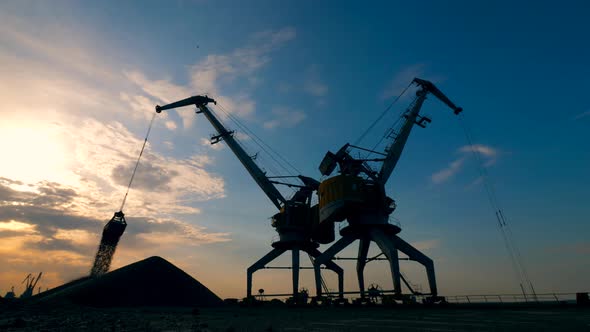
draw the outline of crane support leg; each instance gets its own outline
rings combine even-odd
[[[394,235],[393,241],[398,249],[405,254],[412,260],[416,261],[424,266],[426,270],[430,289],[431,294],[436,297],[437,291],[435,273],[433,260],[428,257],[405,241],[398,237]]]
[[[365,295],[364,270],[367,262],[367,258],[371,240],[368,238],[361,238],[360,240],[358,253],[357,266],[356,268],[357,270],[358,281],[359,285],[360,297],[364,299]]]
[[[394,289],[394,294],[401,294],[401,283],[398,254],[397,249],[394,242],[391,237],[386,234],[380,229],[372,229],[371,232],[371,237],[374,242],[376,242],[382,251],[387,257],[389,262],[393,281]]]
[[[293,289],[293,295],[294,299],[298,299],[299,285],[300,255],[300,251],[298,248],[294,248],[290,251],[292,251],[292,267]]]
[[[327,267],[326,268],[331,270],[337,274],[338,280],[338,290],[340,298],[343,298],[344,286],[344,272],[342,268],[331,260],[328,261],[323,264]],[[315,261],[322,253],[318,249],[312,248],[307,251],[314,259],[314,269],[315,267]],[[316,282],[318,281],[316,274]],[[321,277],[320,279],[320,285],[321,283]]]
[[[334,256],[339,252],[356,240],[355,236],[347,235],[342,237],[329,248],[321,255],[315,259],[314,263],[314,267],[316,287],[316,296],[320,297],[322,293],[321,276],[321,265],[331,261]],[[343,298],[343,294],[341,291],[338,297]]]
[[[285,249],[279,249],[275,248],[247,269],[247,296],[249,299],[252,295],[252,277],[253,273],[260,269],[264,268],[264,266],[278,257],[286,251]]]

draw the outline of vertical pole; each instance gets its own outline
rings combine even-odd
[[[357,264],[357,274],[359,286],[360,296],[361,298],[365,298],[364,268],[366,264],[368,252],[371,240],[368,238],[361,238],[360,240],[358,253]]]
[[[326,267],[336,273],[338,277],[338,287],[339,297],[342,298],[344,297],[344,283],[343,278],[344,274],[343,269],[331,260],[329,260],[324,263]],[[322,253],[318,250],[314,248],[311,248],[306,251],[314,258],[312,262],[315,269],[315,261]],[[320,275],[320,284],[322,280]]]
[[[250,298],[252,295],[252,273],[254,272],[247,271],[247,298]]]
[[[521,282],[520,284],[519,284],[524,297],[525,302],[529,302],[528,301],[526,294],[526,293],[522,284]]]
[[[394,289],[394,293],[397,295],[401,295],[401,281],[399,265],[399,261],[397,249],[392,239],[387,236],[382,230],[378,229],[373,229],[371,232],[371,239],[376,242],[382,251],[388,259],[392,276]]]
[[[249,299],[252,295],[252,277],[253,273],[262,268],[264,268],[264,266],[278,257],[287,250],[283,249],[279,249],[275,248],[268,253],[260,259],[247,269],[247,296]]]
[[[350,235],[347,235],[342,237],[326,250],[319,256],[314,260],[314,268],[316,287],[316,296],[321,298],[322,294],[321,273],[321,265],[330,262],[333,257],[339,252],[352,243],[356,238]],[[343,279],[339,278],[339,286],[340,298],[343,298]]]
[[[292,266],[293,288],[293,296],[295,301],[298,302],[299,277],[300,261],[300,252],[298,248],[293,248],[292,251]]]

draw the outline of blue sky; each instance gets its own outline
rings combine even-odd
[[[590,104],[584,97],[590,88],[586,21],[590,7],[583,1],[519,3],[495,1],[393,2],[371,5],[340,2],[265,1],[248,3],[215,1],[73,2],[38,2],[18,1],[0,3],[0,51],[3,130],[0,153],[17,156],[0,166],[5,191],[0,216],[0,234],[6,243],[0,251],[2,265],[12,267],[0,273],[0,292],[33,270],[46,270],[48,288],[86,272],[98,240],[96,234],[120,203],[129,168],[138,151],[154,106],[206,91],[306,175],[319,178],[317,167],[325,152],[355,141],[415,75],[432,81],[465,111],[461,119],[474,135],[474,142],[487,149],[484,161],[538,292],[587,290],[587,256],[590,252],[588,191]],[[268,250],[274,232],[267,219],[275,210],[227,148],[215,149],[203,142],[214,130],[188,108],[158,116],[137,186],[131,191],[127,212],[130,226],[115,260],[115,267],[155,254],[173,261],[224,297],[244,295],[245,269]],[[478,178],[477,166],[472,156],[461,150],[467,143],[458,119],[442,104],[431,97],[422,110],[434,120],[427,129],[415,129],[387,187],[399,206],[395,214],[403,225],[402,237],[420,247],[435,260],[441,292],[448,294],[515,292],[518,288],[492,211]],[[361,145],[371,147],[411,100],[403,97]],[[262,271],[255,275],[255,286],[282,292],[287,273]],[[367,281],[389,286],[387,266],[369,266]],[[355,289],[353,266],[345,265],[347,287]],[[407,267],[412,280],[423,282],[422,272],[414,266]],[[261,153],[260,164],[270,172],[274,165]],[[248,139],[242,141],[252,154],[260,150]],[[301,285],[312,288],[311,276],[304,275]]]

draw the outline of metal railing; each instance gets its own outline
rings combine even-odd
[[[445,296],[447,302],[452,303],[555,303],[559,304],[566,303],[576,303],[576,293],[547,293],[532,295],[534,294],[520,294],[499,294],[467,295],[459,295]]]
[[[474,295],[459,295],[443,296],[448,303],[461,304],[521,304],[572,304],[576,303],[576,293],[546,293],[542,294],[536,294],[536,300],[532,294],[522,295],[524,294],[496,294]],[[417,303],[430,296],[428,293],[421,295],[411,295]],[[263,297],[270,297],[279,298],[291,296],[293,294],[264,294]],[[359,295],[360,291],[346,291],[342,293],[347,297]],[[390,294],[394,294],[394,290],[380,290],[381,297]],[[337,296],[339,292],[325,292],[323,296]]]

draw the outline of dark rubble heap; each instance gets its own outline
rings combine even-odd
[[[121,307],[166,306],[175,307],[216,306],[222,304],[222,300],[201,283],[180,269],[161,257],[154,256],[123,267],[96,278],[82,278],[61,286],[32,298],[37,304],[66,302],[78,305],[102,307]]]

